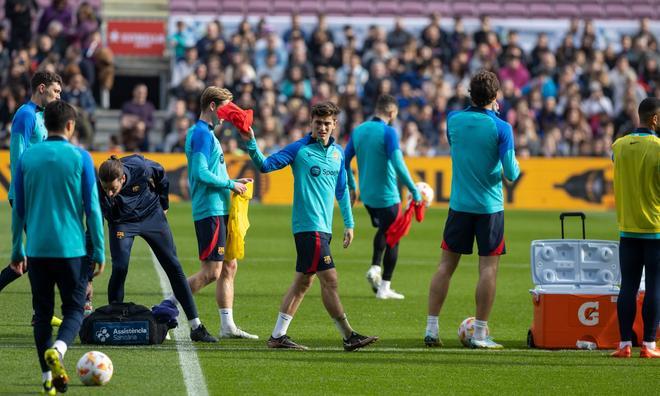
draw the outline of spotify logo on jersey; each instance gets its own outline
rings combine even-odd
[[[318,177],[321,173],[321,168],[318,166],[312,166],[310,169],[310,174],[314,177]]]

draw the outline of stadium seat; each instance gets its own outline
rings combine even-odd
[[[329,15],[344,15],[348,14],[349,9],[346,0],[328,0],[325,4],[325,12]]]
[[[551,5],[546,3],[534,3],[530,4],[528,14],[530,18],[544,18],[555,17],[556,15],[555,11]]]
[[[197,0],[196,9],[196,13],[203,14],[216,14],[225,12],[223,7],[220,1],[216,0]]]
[[[655,8],[652,6],[648,4],[636,3],[638,4],[633,4],[631,8],[632,17],[637,18],[647,17],[653,15],[657,12],[657,8]]]
[[[579,16],[579,10],[578,6],[574,4],[564,3],[556,4],[554,9],[557,17],[566,18]]]
[[[225,14],[241,14],[245,13],[244,8],[245,3],[228,0],[222,2],[221,8],[215,12],[221,12]]]
[[[428,13],[439,13],[444,16],[452,15],[452,8],[450,2],[438,1],[432,1],[428,3],[426,9]]]
[[[470,17],[477,16],[478,12],[476,4],[471,3],[466,1],[457,1],[452,4],[452,11],[454,16]]]
[[[360,0],[355,1],[349,1],[350,7],[350,15],[355,16],[369,16],[372,14],[374,7],[371,2]]]
[[[580,3],[580,16],[584,18],[601,18],[605,17],[605,13],[604,8],[600,3],[588,2],[590,3]]]
[[[378,9],[378,14],[390,16],[395,15],[401,15],[401,2],[398,3],[394,1],[379,1],[376,5],[377,11]]]
[[[503,11],[501,4],[490,2],[483,2],[478,4],[478,10],[480,15],[497,16],[502,15]]]
[[[618,18],[616,19],[631,18],[631,10],[630,6],[622,4],[605,4],[605,10],[607,18]]]
[[[279,15],[288,15],[292,13],[296,8],[296,7],[295,3],[291,0],[279,0],[274,2],[274,6],[273,13]]]
[[[323,9],[322,8],[320,2],[316,0],[303,0],[298,3],[297,9],[300,14],[314,15]]]
[[[270,14],[271,10],[271,2],[263,0],[258,0],[260,1],[249,1],[248,4],[250,14],[265,15],[266,15]]]
[[[196,14],[196,9],[194,2],[181,1],[170,1],[170,12],[177,14]],[[217,5],[216,8],[217,11]]]
[[[529,13],[528,8],[528,4],[524,3],[516,2],[512,3],[506,2],[508,3],[500,4],[500,6],[504,12],[500,14],[507,17],[528,17]]]
[[[426,7],[426,3],[421,2],[417,1],[406,1],[400,5],[400,10],[403,15],[414,16],[426,16],[427,12]]]

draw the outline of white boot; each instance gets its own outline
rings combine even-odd
[[[396,299],[400,300],[405,298],[405,296],[391,289],[390,288],[390,281],[382,281],[376,295],[376,299]]]

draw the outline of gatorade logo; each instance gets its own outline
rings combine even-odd
[[[599,302],[586,302],[579,307],[578,314],[578,318],[581,323],[586,326],[594,326],[598,325],[599,321],[599,311],[598,313],[599,306]]]

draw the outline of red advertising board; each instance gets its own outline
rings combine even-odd
[[[107,26],[107,41],[108,45],[115,55],[122,56],[163,56],[166,43],[165,23],[161,21],[116,20],[110,20]]]

